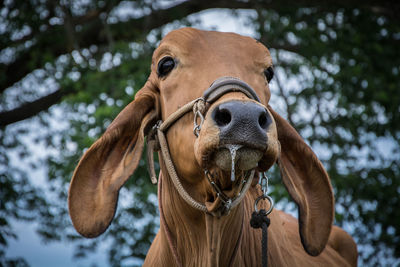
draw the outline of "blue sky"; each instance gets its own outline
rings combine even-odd
[[[11,257],[23,256],[32,267],[50,267],[55,266],[59,267],[84,266],[91,266],[95,261],[98,267],[107,266],[107,256],[105,252],[101,250],[95,254],[83,260],[73,260],[73,246],[65,243],[56,242],[45,244],[41,241],[39,237],[35,232],[35,225],[33,224],[21,223],[13,221],[12,224],[15,231],[19,236],[18,240],[13,240],[10,242],[7,255]]]

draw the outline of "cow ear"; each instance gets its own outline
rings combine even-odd
[[[152,84],[148,81],[144,87],[137,93],[135,99],[123,109],[106,130],[102,137],[97,140],[84,154],[74,172],[70,185],[68,198],[69,212],[75,229],[82,235],[86,237],[95,237],[103,233],[108,227],[114,216],[116,209],[119,191],[122,186],[133,173],[137,167],[143,150],[145,130],[155,121],[158,113],[157,102],[157,94]]]
[[[325,247],[329,237],[333,222],[334,214],[334,200],[331,183],[327,173],[322,164],[312,150],[303,140],[293,127],[270,107],[268,107],[275,120],[277,128],[278,138],[281,145],[281,154],[278,162],[283,182],[289,193],[298,206],[299,212],[299,230],[303,246],[307,253],[313,256],[319,255]]]

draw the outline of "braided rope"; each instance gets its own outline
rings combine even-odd
[[[200,203],[195,200],[186,192],[181,183],[176,173],[176,171],[172,161],[170,155],[166,138],[161,129],[158,129],[157,132],[161,150],[166,167],[175,187],[182,198],[192,207],[204,212],[208,212],[206,206]]]
[[[201,102],[202,99],[204,101],[202,97],[200,97],[186,104],[173,113],[160,125],[159,129],[164,132],[165,131],[174,123],[185,114],[190,111],[192,111],[193,107],[196,103],[197,102]]]

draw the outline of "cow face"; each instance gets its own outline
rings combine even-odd
[[[204,177],[204,169],[212,173],[215,181],[228,197],[232,197],[236,194],[247,171],[255,169],[265,171],[276,161],[279,151],[276,128],[274,119],[267,107],[270,96],[268,83],[273,74],[271,58],[268,49],[254,39],[231,33],[203,32],[192,29],[185,29],[172,32],[165,37],[155,52],[153,57],[152,72],[157,73],[156,86],[159,90],[162,119],[164,120],[181,107],[192,100],[202,96],[212,83],[222,77],[234,77],[248,84],[258,95],[260,102],[251,99],[242,92],[228,92],[212,103],[207,103],[205,116],[198,138],[193,133],[193,115],[186,115],[171,126],[167,133],[170,152],[179,177],[184,178],[188,183],[205,188],[207,192],[201,194],[205,201],[212,202],[215,198],[215,193]]]

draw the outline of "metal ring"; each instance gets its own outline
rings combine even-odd
[[[257,205],[259,201],[259,200],[263,199],[267,199],[270,203],[270,208],[266,211],[266,215],[268,215],[272,212],[274,205],[273,199],[270,196],[266,195],[267,196],[262,195],[257,198],[255,202],[254,207],[255,212],[259,213],[258,212]]]

